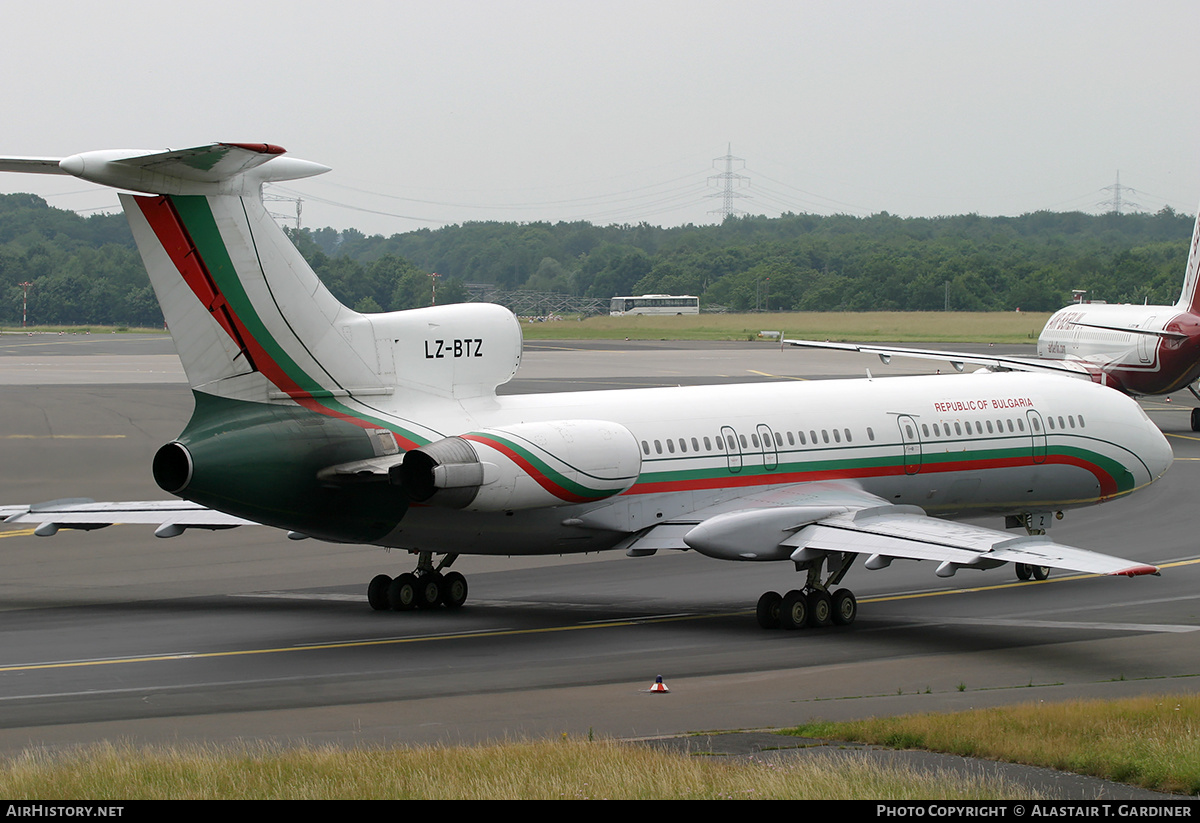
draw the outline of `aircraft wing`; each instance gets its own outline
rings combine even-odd
[[[647,554],[660,548],[693,549],[713,558],[732,560],[790,560],[797,563],[817,563],[832,554],[867,555],[866,568],[881,569],[898,559],[935,561],[938,576],[949,577],[961,568],[988,569],[1009,562],[1097,574],[1130,576],[1159,573],[1155,566],[1060,544],[1046,536],[1012,533],[931,517],[918,507],[893,505],[850,484],[835,482],[803,484],[737,498],[658,525],[631,537],[622,547],[631,555]]]
[[[92,530],[115,524],[147,524],[156,526],[155,535],[161,537],[175,537],[190,527],[213,530],[245,525],[259,525],[254,522],[212,510],[187,501],[171,500],[100,503],[81,498],[59,500],[30,505],[0,506],[0,522],[7,524],[39,524],[35,531],[38,536],[52,536],[62,529]]]
[[[883,363],[887,364],[893,356],[949,362],[956,371],[962,372],[966,364],[978,365],[996,371],[1016,371],[1048,373],[1092,379],[1088,366],[1081,360],[1056,360],[988,355],[908,348],[879,346],[867,344],[841,343],[787,339],[782,343],[796,347],[855,352],[877,355]]]
[[[917,507],[887,506],[835,516],[804,527],[782,543],[796,548],[791,557],[794,561],[829,551],[851,552],[870,555],[865,565],[868,569],[883,568],[894,559],[932,560],[939,563],[937,576],[950,577],[960,568],[986,569],[1008,562],[1097,574],[1131,576],[1159,573],[1154,566],[1056,543],[1046,535],[1010,535],[997,530],[929,517]]]

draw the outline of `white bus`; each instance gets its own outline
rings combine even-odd
[[[610,316],[639,315],[678,315],[699,313],[698,296],[651,294],[650,295],[613,297],[610,304]]]

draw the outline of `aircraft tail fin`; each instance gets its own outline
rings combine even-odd
[[[114,150],[89,152],[61,159],[41,157],[0,158],[0,171],[69,174],[100,184],[144,193],[119,196],[192,388],[205,393],[236,400],[296,402],[322,413],[363,421],[366,407],[378,405],[382,396],[404,393],[415,400],[428,396],[461,399],[489,394],[514,375],[521,356],[521,327],[508,309],[488,304],[467,304],[361,315],[341,304],[327,289],[262,204],[263,182],[303,178],[330,170],[326,166],[283,156],[285,150],[266,143],[217,143],[180,150]]]
[[[1177,308],[1200,315],[1200,212],[1199,210],[1193,232],[1185,273],[1183,288],[1177,304]]]

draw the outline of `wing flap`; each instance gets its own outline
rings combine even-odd
[[[950,577],[960,568],[986,569],[1008,562],[1050,567],[1095,574],[1132,576],[1159,573],[1155,566],[1060,544],[1043,535],[1015,537],[997,530],[929,517],[910,507],[881,507],[828,518],[801,529],[783,543],[795,549],[792,560],[807,560],[815,552],[833,551],[869,554],[868,568],[881,568],[887,565],[886,559],[932,560],[939,563],[938,576]]]

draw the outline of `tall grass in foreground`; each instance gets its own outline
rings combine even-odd
[[[734,762],[656,751],[642,746],[569,740],[483,746],[348,750],[331,747],[277,750],[151,749],[104,745],[63,754],[29,752],[6,763],[0,774],[0,795],[10,800],[41,799],[131,800],[136,799],[670,799],[818,799],[983,800],[1031,798],[1027,790],[999,780],[881,767],[851,753],[815,760],[805,757],[794,767],[772,758]]]
[[[877,744],[897,748],[920,749],[1048,767],[1164,791],[1194,795],[1200,793],[1200,695],[1173,695],[1057,704],[1033,703],[949,714],[926,714],[837,723],[812,723],[789,731],[797,735]]]

